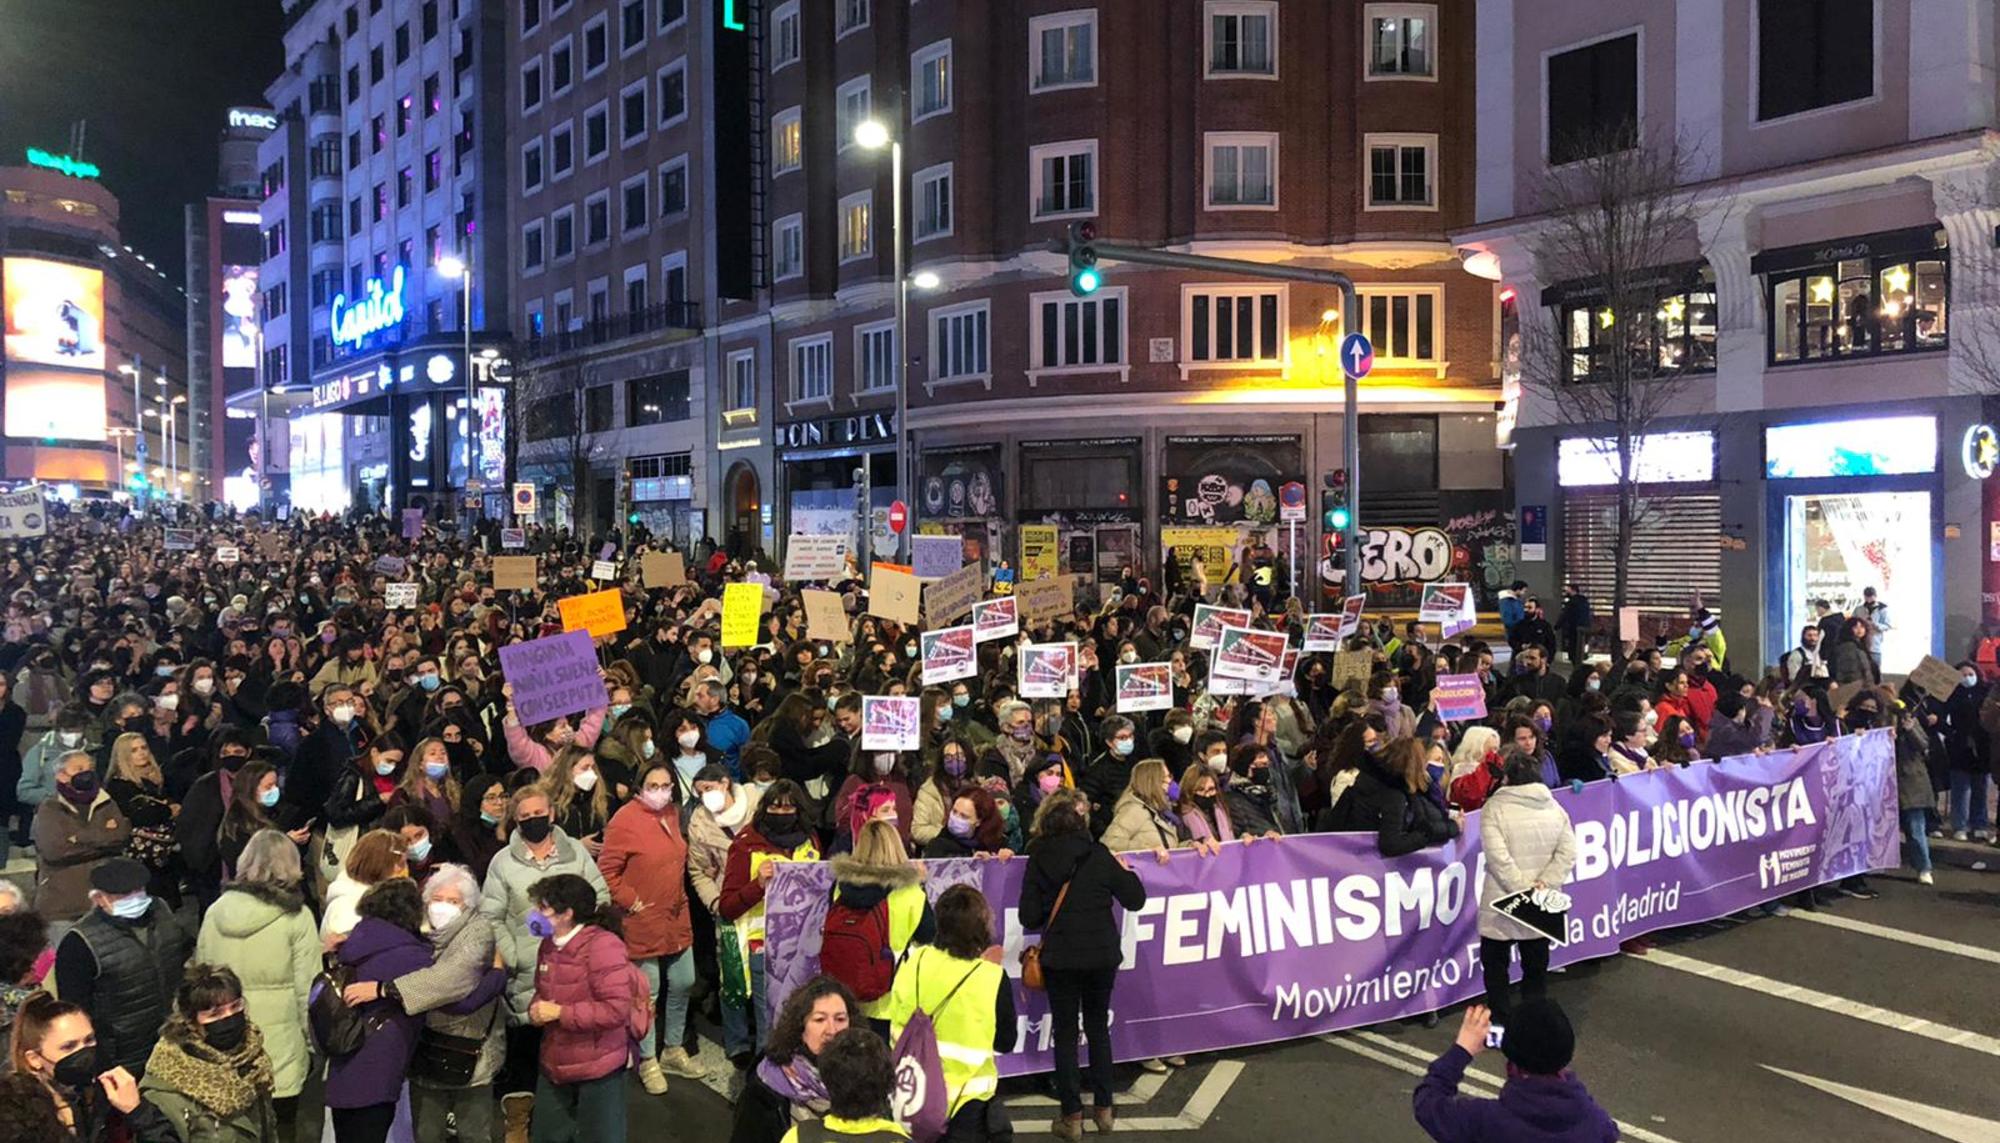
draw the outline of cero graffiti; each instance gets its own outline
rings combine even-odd
[[[1361,576],[1364,583],[1388,583],[1402,581],[1434,582],[1443,579],[1451,569],[1453,558],[1453,545],[1447,533],[1437,528],[1363,528]]]

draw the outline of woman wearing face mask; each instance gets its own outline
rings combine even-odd
[[[1648,768],[1683,767],[1703,759],[1697,749],[1694,728],[1691,721],[1679,715],[1672,715],[1665,718],[1650,752],[1652,765]]]
[[[695,776],[709,766],[723,763],[722,753],[709,744],[704,722],[685,710],[670,713],[662,723],[663,728],[671,728],[656,745],[653,755],[664,755],[672,764],[672,771],[676,781],[677,803],[684,805],[694,799],[693,786]]]
[[[1332,810],[1328,824],[1331,830],[1374,833],[1382,856],[1398,856],[1443,843],[1458,836],[1460,827],[1433,793],[1423,745],[1413,738],[1391,739],[1380,752],[1365,755],[1352,788]]]
[[[689,846],[682,829],[682,791],[685,787],[669,760],[657,758],[640,765],[638,797],[620,808],[611,818],[597,862],[614,904],[624,911],[627,952],[646,976],[657,1018],[640,1044],[638,1074],[647,1093],[661,1096],[668,1091],[668,1074],[699,1079],[703,1072],[682,1046],[695,974],[692,925],[686,889]]]
[[[53,730],[40,738],[23,756],[21,771],[13,791],[19,803],[18,818],[12,834],[13,844],[25,849],[32,844],[34,816],[38,807],[55,793],[55,770],[58,759],[68,751],[79,750],[95,756],[99,744],[92,737],[99,723],[84,706],[73,704],[57,711]]]
[[[282,1130],[276,1138],[294,1139],[291,1129],[311,1062],[304,1016],[312,982],[321,967],[322,944],[300,891],[301,867],[298,847],[282,834],[266,829],[252,836],[243,849],[235,878],[203,916],[194,957],[203,963],[239,966],[248,1020],[261,1029],[272,1072],[271,1093]]]
[[[113,742],[105,789],[125,815],[133,830],[127,853],[147,866],[150,876],[149,891],[176,909],[180,905],[180,863],[172,827],[178,807],[167,798],[164,777],[143,736],[126,733]]]
[[[1253,699],[1241,702],[1228,729],[1237,750],[1232,750],[1231,763],[1234,771],[1238,750],[1246,746],[1255,746],[1263,757],[1262,776],[1255,780],[1268,788],[1271,796],[1269,808],[1259,812],[1267,813],[1276,830],[1287,833],[1304,832],[1305,822],[1292,766],[1276,743],[1277,714],[1270,702]],[[1247,818],[1239,816],[1237,825],[1245,832],[1264,832],[1252,828]]]
[[[1204,760],[1191,765],[1184,771],[1179,783],[1178,795],[1173,808],[1187,836],[1195,843],[1206,842],[1213,846],[1236,840],[1237,836],[1216,774]]]
[[[494,856],[504,849],[507,841],[505,822],[509,794],[501,778],[481,773],[471,778],[463,789],[457,814],[451,820],[449,828],[454,847],[465,865],[478,877],[483,879]]]
[[[330,1060],[324,1096],[336,1139],[343,1143],[382,1143],[388,1139],[415,1052],[422,1019],[408,1014],[390,990],[381,989],[379,998],[357,1007],[370,1030],[355,1053]],[[335,955],[357,984],[383,985],[432,965],[431,947],[421,934],[426,914],[419,889],[406,876],[383,881],[366,891],[356,906],[358,921]]]
[[[914,798],[910,836],[912,843],[919,848],[926,846],[944,830],[948,808],[952,800],[972,781],[971,761],[975,751],[964,737],[954,733],[940,744],[935,766],[919,787]]]
[[[1404,702],[1399,681],[1396,676],[1386,671],[1377,670],[1371,678],[1367,687],[1370,711],[1381,714],[1386,721],[1391,737],[1413,737],[1416,733],[1416,712],[1409,703]]]
[[[525,1132],[534,1104],[535,1066],[541,1029],[528,1021],[528,1008],[533,998],[537,961],[543,938],[551,932],[545,917],[531,917],[535,907],[530,890],[541,878],[558,873],[577,873],[593,885],[601,902],[610,898],[597,865],[585,848],[556,825],[548,796],[539,786],[529,785],[513,793],[505,821],[510,831],[506,848],[493,858],[482,886],[479,910],[494,926],[504,967],[509,973],[506,1061],[496,1082],[509,1132],[517,1126]]]
[[[742,972],[750,1003],[738,1009],[735,1019],[744,1020],[746,1013],[760,1013],[756,1041],[760,1050],[767,1035],[760,1016],[766,1010],[764,965],[765,891],[779,863],[819,861],[822,852],[807,817],[808,800],[796,783],[782,779],[771,786],[759,800],[750,824],[737,832],[731,842],[716,907],[717,920],[731,925],[731,935],[724,937],[723,973]],[[748,1052],[738,1052],[743,1033],[729,1026],[730,1012],[725,1008],[725,1032],[732,1060],[743,1070],[752,1060]],[[730,980],[723,981],[725,1002],[739,990]],[[733,938],[740,955],[731,956],[729,941]]]
[[[214,662],[204,657],[189,661],[176,675],[176,691],[179,697],[176,712],[182,718],[178,725],[181,732],[175,744],[177,750],[192,748],[205,751],[207,735],[222,724],[224,713],[221,702],[220,671]]]
[[[908,859],[903,839],[888,823],[880,820],[867,822],[857,835],[852,852],[832,857],[831,868],[834,884],[826,931],[830,937],[848,923],[858,923],[859,916],[881,909],[886,947],[893,960],[900,960],[911,946],[930,943],[935,934],[935,917],[923,885],[924,867]],[[859,956],[827,955],[824,942],[822,969],[842,980],[861,1003],[863,1014],[886,1040],[890,1007],[888,997],[893,971],[878,978],[867,975],[867,969],[880,963],[868,950],[855,950],[851,941],[846,947]],[[863,974],[853,979],[842,974],[850,968]],[[866,958],[869,964],[848,963]]]
[[[1178,774],[1194,761],[1192,746],[1195,730],[1191,715],[1185,709],[1175,708],[1165,712],[1160,725],[1151,730],[1147,737],[1145,746],[1148,756],[1161,759],[1167,766],[1170,774]]]
[[[50,922],[74,922],[90,908],[90,872],[105,860],[125,854],[131,840],[130,821],[101,786],[92,756],[77,749],[60,756],[55,766],[55,792],[38,809],[34,825],[37,911]]]
[[[856,748],[848,775],[835,794],[836,848],[850,847],[866,820],[888,820],[909,849],[916,796],[911,777],[913,759],[907,752],[862,750]],[[864,807],[874,807],[872,818],[862,816]]]
[[[200,963],[189,966],[175,997],[174,1013],[163,1027],[139,1088],[174,1126],[184,1143],[246,1143],[283,1138],[273,1104],[274,1064],[266,1049],[263,1031],[247,1017],[245,994],[236,973],[226,966]]]
[[[513,699],[513,689],[511,683],[502,685],[507,711],[502,726],[508,752],[516,766],[546,773],[552,764],[555,753],[568,745],[587,750],[593,749],[601,735],[607,708],[600,706],[587,711],[573,728],[567,716],[527,728],[521,724]]]
[[[949,805],[945,827],[923,848],[922,855],[926,860],[964,858],[1004,860],[1013,856],[1015,851],[1008,844],[1007,823],[999,803],[988,790],[974,782],[968,782],[955,796]]]
[[[536,1143],[625,1143],[626,1131],[624,1076],[632,1057],[630,1021],[633,997],[626,967],[628,955],[617,914],[598,899],[592,885],[575,875],[560,874],[541,879],[531,890],[537,912],[549,933],[541,942],[534,993],[527,1012],[532,1025],[542,1029],[533,1130]]]
[[[1656,737],[1649,713],[1627,708],[1615,711],[1612,720],[1613,740],[1606,757],[1613,777],[1620,777],[1652,768],[1651,752]]]
[[[1449,803],[1460,810],[1469,812],[1482,806],[1493,790],[1503,783],[1504,776],[1500,767],[1500,734],[1491,726],[1475,725],[1465,729],[1446,774],[1445,783]]]
[[[89,1016],[79,1007],[41,991],[28,999],[17,1014],[9,1057],[13,1072],[34,1078],[53,1105],[55,1118],[68,1129],[62,1138],[80,1143],[104,1143],[123,1138],[135,1143],[181,1143],[179,1134],[163,1113],[142,1095],[137,1082],[124,1067],[100,1068],[94,1030]]]
[[[449,822],[456,816],[462,790],[452,766],[447,746],[441,738],[431,737],[418,742],[410,756],[411,760],[390,801],[391,806],[410,805],[422,808],[434,822]]]
[[[1032,822],[1040,805],[1049,795],[1066,788],[1072,788],[1068,768],[1060,754],[1051,753],[1037,757],[1015,786],[1012,796],[1017,813],[1023,822]]]
[[[326,847],[336,855],[344,855],[360,833],[377,825],[399,787],[406,756],[402,743],[392,737],[382,735],[356,753],[336,777],[323,809],[323,816],[327,830]],[[294,785],[301,781],[296,765],[291,772]]]
[[[601,850],[604,831],[620,802],[598,769],[594,754],[575,745],[558,750],[552,765],[538,784],[548,796],[557,824],[567,834],[581,843],[594,859]]]
[[[221,873],[235,877],[244,850],[253,836],[263,830],[281,830],[289,809],[281,805],[281,785],[276,771],[268,762],[243,763],[231,776],[229,800],[216,833],[216,847]],[[310,839],[310,829],[302,827],[286,833],[289,839],[302,847]]]

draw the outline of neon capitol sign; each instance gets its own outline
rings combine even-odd
[[[394,270],[386,287],[380,279],[368,279],[363,298],[350,306],[345,293],[337,294],[332,302],[330,315],[332,340],[337,345],[357,344],[373,333],[400,325],[404,319],[403,293],[405,282],[405,268],[399,265]]]
[[[26,148],[26,158],[29,165],[46,169],[74,178],[85,179],[96,179],[102,174],[98,166],[70,156],[55,154],[39,148]]]

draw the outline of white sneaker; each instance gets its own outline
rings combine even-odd
[[[1924,871],[1919,874],[1917,878],[1918,883],[1922,885],[1934,885],[1934,874],[1930,871]]]
[[[707,1074],[700,1061],[689,1055],[684,1047],[674,1046],[660,1053],[657,1063],[660,1069],[669,1075],[695,1079],[702,1078]]]
[[[637,1071],[644,1090],[649,1094],[657,1096],[666,1094],[669,1084],[657,1060],[647,1059],[640,1063]]]
[[[1969,840],[1968,831],[1962,830],[1957,830],[1952,833],[1952,840],[1962,842]]]

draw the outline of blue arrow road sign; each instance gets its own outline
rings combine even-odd
[[[1340,342],[1339,354],[1344,374],[1357,380],[1366,377],[1372,369],[1374,353],[1369,339],[1362,333],[1349,333]]]

